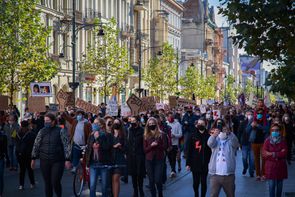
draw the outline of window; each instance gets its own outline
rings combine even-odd
[[[58,54],[59,54],[58,39],[58,32],[54,30],[53,33],[53,54],[57,55]]]

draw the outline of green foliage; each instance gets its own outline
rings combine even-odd
[[[177,89],[177,84],[176,80],[177,70],[176,56],[173,47],[167,43],[166,42],[163,46],[163,52],[161,56],[159,57],[152,58],[149,63],[143,70],[143,78],[145,82],[145,83],[151,92],[153,96],[159,96],[162,100],[167,99],[169,95],[173,95],[176,93]]]
[[[238,95],[240,92],[240,88],[239,88],[234,87],[234,85],[235,81],[234,76],[230,75],[228,75],[226,79],[226,85],[225,89],[221,92],[222,97],[226,100],[232,103],[235,103],[237,100]]]
[[[32,0],[18,0],[4,1],[0,1],[1,6],[0,13],[0,82],[0,92],[9,92],[12,99],[14,91],[23,88],[27,89],[30,83],[36,81],[49,81],[57,72],[57,65],[47,57],[48,47],[46,43],[46,39],[50,33],[50,29],[45,27],[40,18],[40,12],[36,8],[36,1]]]
[[[199,94],[198,96],[203,99],[215,99],[217,96],[216,92],[217,84],[216,77],[215,75],[211,75],[204,78],[202,78]]]
[[[249,99],[249,95],[250,97],[251,92],[255,92],[256,91],[254,86],[251,80],[249,79],[247,79],[244,92],[247,99],[248,97]]]
[[[295,18],[294,1],[287,0],[287,1],[279,0],[281,1],[268,1],[264,0],[260,1],[230,0],[220,0],[224,6],[220,8],[220,13],[228,19],[230,24],[236,29],[237,34],[233,37],[235,45],[236,43],[241,48],[243,47],[248,54],[257,56],[262,60],[266,60],[278,62],[283,65],[276,70],[272,72],[270,76],[268,85],[272,86],[271,90],[279,93],[283,95],[286,95],[294,100],[295,85],[295,77],[291,77],[286,71],[293,71],[295,63],[295,22],[294,24]],[[284,84],[282,81],[289,82]]]
[[[180,78],[180,81],[179,81],[182,88],[180,94],[185,98],[192,98],[193,93],[194,94],[198,96],[200,93],[201,88],[200,87],[202,82],[201,75],[197,68],[195,66],[191,65],[190,67],[189,65],[184,76]]]
[[[84,72],[91,74],[95,74],[98,82],[101,84],[108,95],[109,95],[113,86],[117,87],[119,89],[123,87],[124,83],[129,75],[133,72],[132,68],[128,64],[128,55],[127,46],[121,46],[117,40],[120,30],[116,28],[117,24],[115,19],[113,18],[107,22],[102,25],[105,35],[101,38],[96,38],[94,44],[88,46],[87,51],[87,57],[85,63],[81,69]],[[93,33],[97,35],[99,28],[97,28]],[[98,24],[101,21],[97,21]]]

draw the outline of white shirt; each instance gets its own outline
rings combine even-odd
[[[220,145],[216,161],[216,173],[217,175],[226,176],[228,175],[227,170],[227,163],[225,155],[225,150],[226,140],[220,140]]]
[[[86,121],[87,123],[87,120],[81,120],[83,121],[78,121],[78,122],[75,129],[74,138],[73,136],[74,143],[78,144],[79,145],[85,145],[84,134],[84,125]]]
[[[178,147],[179,142],[179,138],[183,137],[182,136],[182,129],[181,125],[178,121],[174,120],[174,122],[170,123],[169,121],[168,124],[171,128],[171,135],[173,135],[172,140],[171,138],[172,145],[177,145]]]

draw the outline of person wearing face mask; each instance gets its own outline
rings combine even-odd
[[[30,180],[31,186],[33,189],[35,185],[35,181],[33,169],[31,167],[31,153],[33,148],[34,142],[36,135],[30,130],[28,121],[22,121],[21,124],[21,128],[18,133],[16,139],[16,154],[19,164],[20,168],[19,181],[20,187],[19,185],[19,190],[23,190],[24,189],[24,185],[25,173],[27,169]]]
[[[207,111],[205,116],[207,124],[206,127],[208,128],[206,128],[208,131],[211,130],[212,126],[214,122],[213,115],[212,111]]]
[[[143,147],[144,135],[144,130],[140,125],[139,120],[135,117],[131,117],[130,120],[130,125],[131,125],[128,130],[127,141],[127,158],[128,174],[131,175],[133,188],[133,193],[132,197],[144,197],[143,184],[143,180],[146,172],[145,165],[145,155]]]
[[[106,130],[104,130],[108,133],[111,133],[112,132],[112,128],[114,120],[114,118],[110,116],[106,116],[105,118],[104,116],[104,119],[106,123]]]
[[[279,197],[282,195],[283,181],[285,178],[286,180],[288,176],[286,160],[287,158],[287,145],[285,141],[282,137],[280,133],[280,127],[277,125],[272,125],[271,129],[271,133],[270,137],[265,140],[263,147],[263,156],[265,160],[265,175],[269,185],[269,196],[272,197]]]
[[[113,149],[112,153],[113,155],[114,165],[126,166],[126,142],[125,133],[122,121],[119,119],[115,119],[112,127],[113,143]],[[113,197],[117,197],[119,196],[120,188],[120,175],[125,171],[125,167],[117,167],[119,168],[114,168],[112,171],[112,183]]]
[[[269,133],[269,128],[268,124],[264,126],[263,115],[263,110],[258,110],[257,113],[256,118],[256,122],[254,119],[248,129],[250,130],[249,142],[251,143],[251,147],[254,155],[254,159],[256,176],[256,180],[259,181],[265,181],[264,170],[265,163],[263,158],[262,157],[262,150],[263,144]]]
[[[62,118],[69,122],[71,126],[69,131],[70,135],[70,140],[72,144],[72,165],[73,163],[72,173],[75,173],[81,157],[82,157],[82,149],[81,147],[86,145],[88,140],[88,138],[92,132],[92,126],[88,121],[88,120],[84,118],[85,114],[86,113],[82,110],[77,110],[76,113],[76,118],[73,118],[65,113],[62,114]]]
[[[283,123],[285,130],[285,137],[288,148],[288,152],[287,159],[289,165],[291,164],[292,154],[292,149],[294,138],[295,127],[294,127],[293,123],[290,118],[289,114],[285,114],[283,117]]]
[[[250,144],[249,139],[251,132],[251,126],[253,119],[253,112],[251,111],[247,111],[246,114],[246,119],[245,119],[240,123],[238,131],[240,138],[239,140],[242,147],[242,153],[243,169],[242,174],[245,175],[246,175],[248,169],[250,177],[254,177],[254,157],[253,152],[251,146],[251,142]]]
[[[210,184],[211,197],[218,197],[222,187],[227,197],[235,197],[235,177],[236,161],[236,157],[235,159],[237,148],[239,147],[239,143],[237,138],[234,133],[230,132],[228,127],[222,119],[217,119],[212,130],[210,131],[211,135],[208,140],[207,144],[211,148],[212,152],[209,164]],[[218,120],[222,124],[217,125]]]
[[[193,109],[192,106],[189,106],[187,109],[187,111],[183,117],[183,118],[181,122],[183,128],[182,129],[184,137],[184,157],[186,157],[187,147],[187,142],[190,137],[191,133],[193,132],[195,127],[194,125],[195,121],[199,120],[198,119],[197,116],[193,113]]]
[[[208,165],[210,160],[211,154],[211,150],[209,146],[208,147],[207,142],[210,136],[207,129],[206,128],[206,123],[204,119],[200,119],[196,122],[195,127],[195,131],[193,132],[191,137],[188,142],[188,148],[186,164],[186,168],[187,170],[192,172],[193,180],[193,186],[195,194],[195,197],[199,197],[199,186],[201,182],[201,197],[205,197],[206,195],[207,189],[207,185]]]
[[[157,119],[153,118],[149,118],[146,125],[144,133],[144,151],[146,155],[146,167],[149,180],[151,195],[152,197],[156,197],[157,196],[157,192],[156,191],[158,191],[158,197],[163,197],[163,186],[162,188],[163,182],[163,173],[165,153],[166,146],[164,140],[164,135],[160,130],[158,124]],[[156,189],[157,186],[157,190]]]
[[[4,161],[6,157],[7,159],[7,137],[4,133],[3,129],[4,125],[4,123],[3,123],[1,124],[0,125],[0,197],[2,197],[4,189],[4,173],[5,163]]]
[[[20,129],[20,126],[17,122],[15,116],[11,115],[8,118],[8,122],[4,127],[4,133],[5,133],[7,137],[8,149],[8,155],[10,166],[9,170],[12,171],[17,171],[17,159],[15,153],[15,144],[16,136]]]
[[[170,178],[172,178],[176,176],[176,158],[178,150],[179,142],[179,140],[182,136],[182,129],[181,125],[178,121],[174,119],[174,116],[172,112],[169,112],[168,115],[168,125],[171,129],[171,145],[172,145],[171,149],[168,153],[168,157],[171,168],[171,171]]]
[[[70,159],[71,149],[69,144],[69,140],[67,135],[61,128],[56,125],[56,116],[49,113],[45,115],[44,122],[44,128],[40,130],[35,140],[33,148],[31,155],[32,159],[31,164],[31,168],[34,169],[35,167],[35,160],[39,158],[40,160],[40,167],[44,182],[45,188],[45,197],[53,197],[53,189],[57,197],[62,197],[62,188],[61,181],[64,171],[64,166],[68,169],[71,167]]]

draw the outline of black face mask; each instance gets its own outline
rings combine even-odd
[[[221,132],[222,130],[222,126],[223,128],[222,123],[218,123],[217,126],[217,127]]]
[[[155,130],[157,126],[155,125],[150,125],[148,126],[149,130]]]
[[[138,127],[137,126],[137,123],[131,123],[131,127],[134,128]]]
[[[113,129],[120,129],[121,127],[121,125],[117,123],[116,123],[114,124],[113,125]]]
[[[106,125],[110,127],[114,124],[111,122],[110,122]]]
[[[205,126],[201,125],[198,125],[197,127],[200,131],[204,131],[205,130]]]

